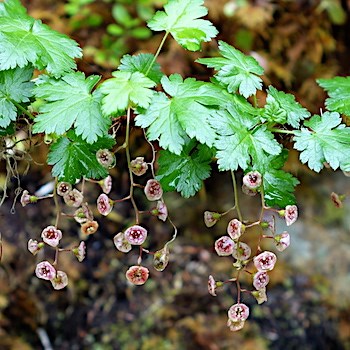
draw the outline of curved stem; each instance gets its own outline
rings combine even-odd
[[[295,131],[291,130],[285,130],[276,128],[273,128],[269,129],[269,131],[277,133],[288,134],[295,135]]]
[[[169,34],[169,32],[166,32],[153,58],[145,74],[147,76],[149,73],[152,67],[160,53],[161,50]]]
[[[34,119],[34,116],[29,112],[20,104],[14,100],[10,99],[11,102],[20,110],[29,117],[29,118]]]
[[[240,222],[241,221],[242,223],[242,215],[239,207],[238,196],[237,185],[234,171],[231,171],[232,180],[233,184],[234,192],[234,197],[235,205],[237,213]]]
[[[130,127],[131,109],[132,108],[128,107],[127,112],[127,116],[126,135],[125,140],[124,145],[125,143],[125,149],[128,167],[129,172],[130,184],[129,196],[135,212],[135,216],[136,224],[139,224],[139,212],[135,201],[133,197],[133,187],[134,189],[133,182],[134,184],[133,174],[131,170],[131,161],[129,145]]]

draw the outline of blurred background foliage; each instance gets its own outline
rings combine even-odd
[[[309,350],[350,349],[350,202],[345,200],[344,208],[336,209],[329,199],[331,191],[342,193],[349,191],[349,178],[326,169],[318,176],[299,163],[297,152],[292,150],[285,168],[301,180],[297,195],[301,219],[289,229],[293,242],[287,251],[278,254],[279,259],[268,287],[268,302],[258,307],[253,299],[246,296],[243,300],[253,309],[244,330],[232,334],[226,326],[227,308],[234,303],[235,289],[228,285],[215,299],[207,294],[207,278],[210,273],[219,281],[232,275],[230,259],[216,256],[213,251],[213,241],[225,232],[228,218],[207,230],[202,219],[204,210],[226,211],[233,203],[230,176],[213,169],[213,176],[196,197],[185,200],[174,194],[166,194],[165,198],[174,221],[179,228],[179,237],[171,247],[171,262],[164,272],[151,271],[151,279],[142,287],[131,286],[125,282],[125,270],[136,261],[136,253],[122,254],[114,248],[112,237],[132,221],[132,211],[128,204],[120,203],[108,218],[102,218],[95,213],[101,229],[86,241],[88,253],[86,260],[80,265],[68,254],[60,262],[70,278],[69,288],[54,293],[50,284],[33,276],[36,261],[26,249],[28,238],[38,238],[43,227],[52,223],[55,208],[46,202],[21,208],[17,203],[14,214],[10,214],[13,194],[0,209],[0,229],[2,234],[3,254],[0,269],[0,350],[46,349],[141,350],[161,349],[168,350],[224,350],[304,349]],[[265,69],[264,83],[294,94],[301,103],[315,114],[323,107],[325,95],[315,82],[316,78],[350,74],[350,1],[324,0],[229,0],[208,0],[204,3],[209,9],[209,18],[220,31],[219,38],[254,56]],[[84,50],[84,59],[79,62],[79,69],[89,74],[98,74],[109,77],[125,53],[156,52],[162,34],[152,34],[145,23],[166,2],[162,0],[28,0],[23,2],[31,15],[77,40]],[[169,39],[158,60],[165,74],[177,73],[208,81],[211,72],[193,61],[197,58],[216,54],[217,42],[208,43],[199,54],[187,52]],[[51,180],[49,167],[44,166],[47,149],[42,145],[33,149],[30,173],[21,177],[21,187],[33,192]],[[159,249],[172,235],[172,228],[152,218],[142,221],[150,231],[149,250]],[[111,171],[114,181],[112,198],[122,197],[129,189],[124,157],[119,156],[116,168]],[[133,130],[131,144],[134,157],[142,155],[151,160],[150,148],[142,140],[142,133]],[[259,200],[240,195],[242,210],[248,219],[254,220],[259,209]],[[79,241],[79,227],[69,220],[63,222],[62,229],[66,245]],[[97,186],[89,185],[89,202],[93,204],[99,193]],[[140,191],[135,197],[146,210],[147,206]],[[279,233],[285,229],[283,221],[277,223]],[[13,193],[17,185],[14,180],[9,186]],[[26,164],[19,162],[19,170],[25,171]],[[258,97],[263,104],[265,96],[261,91]],[[1,162],[1,179],[6,168]],[[145,259],[146,265],[151,265],[150,259]],[[253,231],[249,236],[254,241]]]

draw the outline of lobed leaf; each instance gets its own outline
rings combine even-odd
[[[200,50],[202,42],[208,42],[219,33],[210,21],[201,19],[199,18],[207,15],[208,11],[203,5],[204,0],[170,0],[164,7],[164,11],[157,11],[153,18],[148,23],[149,28],[154,31],[165,31],[170,33],[178,43],[186,49],[192,51],[196,51]]]
[[[29,102],[29,98],[32,97],[34,84],[30,81],[33,75],[33,69],[29,66],[25,66],[27,67],[6,70],[4,71],[0,71],[0,127],[5,128],[10,125],[12,121],[16,120],[17,114],[17,108],[14,102],[20,103],[25,102]]]
[[[345,171],[350,171],[350,128],[341,123],[342,120],[338,112],[326,112],[321,116],[315,115],[309,120],[303,123],[306,128],[303,128],[299,131],[295,131],[294,142],[295,140],[294,148],[300,151],[300,159],[303,163],[307,163],[308,167],[318,173],[324,166],[324,162],[327,162],[331,168],[335,169],[340,168]]]
[[[154,92],[150,88],[154,87],[156,83],[138,71],[134,72],[124,71],[117,71],[112,73],[114,77],[103,82],[99,88],[103,95],[105,95],[102,100],[102,110],[105,115],[109,115],[121,113],[127,109],[131,103],[139,107],[146,108],[148,107]]]
[[[0,26],[0,70],[5,70],[17,67],[23,67],[31,63],[35,68],[42,69],[46,68],[47,71],[58,77],[76,68],[76,64],[73,58],[78,58],[82,57],[81,50],[76,42],[68,37],[53,30],[38,20],[35,20],[26,14],[25,9],[18,0],[7,0],[0,4],[0,13],[1,17]]]
[[[237,91],[246,98],[256,93],[256,90],[261,90],[262,86],[262,79],[258,76],[264,73],[263,69],[253,57],[245,55],[237,49],[222,41],[219,41],[219,52],[224,57],[208,58],[201,58],[196,61],[218,71],[215,76],[217,80],[225,85],[230,93],[236,93]]]
[[[40,77],[34,90],[36,97],[44,99],[47,102],[39,108],[39,115],[35,118],[33,130],[34,133],[46,132],[46,134],[53,133],[61,135],[68,131],[73,125],[77,135],[81,135],[83,139],[90,143],[96,142],[98,138],[107,134],[110,120],[102,115],[101,108],[101,94],[97,91],[90,93],[101,77],[95,76],[91,76],[85,79],[85,75],[80,72],[76,72],[65,75],[59,80],[45,76]]]
[[[203,180],[204,180],[210,176],[211,169],[210,165],[213,154],[213,151],[207,146],[199,144],[194,140],[187,140],[186,144],[182,152],[178,155],[166,150],[161,151],[158,161],[159,167],[157,177],[165,191],[171,191],[175,190],[181,193],[182,196],[186,198],[193,196],[201,189]]]
[[[98,162],[96,156],[96,152],[100,149],[110,149],[115,143],[114,139],[108,135],[98,139],[93,143],[88,143],[78,136],[72,131],[69,131],[66,136],[59,138],[55,143],[51,145],[48,157],[48,164],[53,166],[52,175],[56,177],[61,181],[65,181],[71,183],[75,183],[78,178],[85,177],[95,179],[105,178],[108,174],[108,170],[101,166]]]

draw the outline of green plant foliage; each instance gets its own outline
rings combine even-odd
[[[216,155],[218,159],[219,170],[237,170],[239,166],[244,170],[248,168],[252,162],[258,169],[266,159],[268,155],[278,155],[281,151],[281,147],[267,127],[258,123],[258,118],[241,112],[236,106],[230,105],[226,111],[218,111],[210,121],[211,125],[219,135],[214,145],[218,150]]]
[[[196,138],[198,141],[211,147],[215,141],[216,135],[215,130],[209,125],[209,117],[215,110],[211,107],[228,102],[221,89],[213,84],[198,81],[193,78],[184,79],[178,74],[173,74],[169,78],[165,77],[161,78],[161,83],[165,92],[173,98],[167,98],[164,93],[158,93],[154,95],[150,107],[144,114],[140,114],[136,119],[136,125],[147,128],[147,135],[150,140],[155,140],[159,138],[162,147],[178,155],[181,153],[187,135],[191,138]]]
[[[132,73],[127,71],[116,71],[111,74],[115,77],[105,81],[100,87],[100,91],[105,95],[102,100],[102,109],[105,115],[109,115],[124,112],[129,106],[131,104],[145,108],[149,106],[152,96],[154,92],[150,88],[154,87],[156,83],[138,71]]]
[[[59,138],[55,143],[51,145],[48,157],[48,164],[53,166],[52,175],[57,177],[61,181],[65,181],[73,184],[82,177],[93,178],[97,179],[106,177],[108,174],[108,170],[99,164],[96,157],[96,152],[100,149],[107,149],[112,147],[115,143],[114,138],[107,136],[100,138],[94,143],[88,143],[78,136],[72,131],[72,130],[67,133],[67,135]]]
[[[154,61],[156,57],[152,54],[144,53],[139,54],[131,56],[132,55],[125,55],[122,57],[120,66],[117,68],[121,71],[125,71],[133,73],[135,72],[139,72],[143,74],[156,83],[159,84],[163,74],[161,71],[160,65]],[[152,65],[151,69],[149,67]]]
[[[329,79],[317,79],[318,84],[328,92],[329,96],[326,100],[326,105],[328,110],[332,111],[346,114],[346,115],[350,116],[350,77],[336,77]]]
[[[2,71],[0,71],[0,127],[5,128],[12,122],[10,121],[15,121],[17,117],[17,106],[14,104],[23,102],[25,103],[29,102],[29,98],[33,96],[33,89],[34,83],[28,81],[32,78],[33,72],[33,68],[27,66],[23,68],[18,68]]]
[[[310,117],[310,113],[297,102],[296,103],[295,98],[292,94],[287,94],[274,88],[275,87],[270,86],[268,90],[267,89],[268,94],[263,112],[263,117],[267,120],[271,122],[275,122],[279,124],[283,124],[287,123],[295,128],[299,128],[300,125],[300,121],[306,119]]]
[[[244,54],[230,45],[222,41],[219,41],[219,48],[220,54],[224,57],[206,58],[198,59],[197,62],[201,63],[218,71],[218,72],[215,76],[217,80],[225,85],[230,93],[238,92],[247,98],[255,93],[262,88],[262,79],[258,76],[264,73],[263,69],[253,57],[244,55]]]
[[[294,147],[301,152],[300,159],[303,163],[307,163],[308,167],[318,173],[324,166],[324,162],[327,162],[331,168],[335,170],[340,167],[343,171],[350,171],[350,128],[344,125],[338,112],[329,112],[327,111],[320,116],[315,114],[310,120],[304,122],[304,127],[299,131],[295,131],[295,135],[294,139],[295,143]]]
[[[199,144],[194,140],[187,140],[182,152],[178,155],[165,150],[160,152],[159,163],[159,169],[157,179],[161,181],[162,186],[165,191],[171,191],[176,190],[185,198],[195,195],[202,186],[202,182],[210,176],[211,169],[210,164],[214,153],[213,150],[205,145]]]
[[[192,51],[196,51],[200,50],[202,42],[208,42],[219,33],[209,20],[199,19],[208,13],[207,9],[203,6],[204,0],[170,0],[164,7],[164,11],[158,11],[152,19],[148,23],[149,28],[155,31],[165,31],[171,34],[178,43],[188,50]]]
[[[34,19],[27,15],[19,0],[8,0],[0,4],[0,14],[1,18],[0,25],[0,70],[4,70],[17,67],[23,67],[30,63],[36,68],[41,69],[45,69],[50,73],[58,77],[76,68],[76,64],[73,58],[78,58],[82,57],[81,50],[76,42],[66,36],[51,29],[40,21]]]
[[[106,135],[110,124],[110,120],[102,115],[101,108],[101,95],[98,91],[90,92],[100,79],[100,76],[91,76],[85,79],[85,75],[80,72],[74,72],[66,75],[59,80],[45,76],[40,77],[34,90],[36,97],[47,101],[39,109],[40,114],[35,119],[35,123],[33,129],[34,133],[44,132],[47,134],[54,133],[61,135],[68,131],[73,125],[77,135],[81,135],[83,139],[90,143],[96,142],[98,137]]]

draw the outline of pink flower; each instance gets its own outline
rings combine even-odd
[[[208,282],[208,290],[209,294],[211,294],[213,296],[217,296],[216,291],[217,285],[216,287],[216,282],[212,275],[209,275]]]
[[[233,322],[241,321],[245,321],[249,316],[249,307],[242,303],[238,303],[233,305],[232,305],[228,311],[228,318]]]
[[[115,155],[107,149],[100,149],[96,154],[96,158],[99,164],[100,164],[104,167],[109,169],[114,167],[116,163]]]
[[[112,178],[109,174],[107,177],[99,181],[99,185],[101,186],[102,190],[105,194],[109,194],[112,188]]]
[[[286,231],[284,231],[284,232],[280,234],[275,236],[274,239],[276,247],[277,250],[282,252],[283,251],[290,245],[290,236],[288,232]]]
[[[264,219],[261,223],[261,227],[264,229],[269,229],[273,234],[275,231],[275,217],[272,215]]]
[[[160,182],[154,179],[149,179],[151,180],[148,180],[144,189],[144,192],[146,196],[149,201],[153,201],[161,199],[163,192]]]
[[[232,254],[235,259],[240,260],[244,260],[242,261],[249,259],[249,258],[251,254],[251,248],[246,243],[242,242],[238,242],[235,246],[233,251]]]
[[[78,207],[82,204],[83,200],[83,196],[81,192],[76,189],[74,189],[70,191],[63,196],[64,202],[69,206],[74,207]]]
[[[133,225],[126,230],[124,234],[126,239],[130,244],[135,245],[139,245],[143,244],[147,237],[147,230],[144,228],[138,225]]]
[[[236,240],[244,233],[245,229],[245,225],[242,224],[239,220],[235,219],[234,219],[230,221],[227,227],[227,232],[232,239],[235,240]]]
[[[259,290],[266,287],[269,282],[269,277],[266,271],[258,271],[253,277],[253,285],[255,289]]]
[[[140,266],[132,266],[127,270],[126,275],[126,277],[128,281],[135,285],[143,285],[147,280],[149,276],[149,271],[146,267]]]
[[[59,290],[65,288],[68,284],[68,278],[66,273],[62,271],[57,271],[56,276],[52,279],[50,280],[54,289],[57,290]]]
[[[257,300],[258,304],[262,304],[263,302],[267,301],[266,288],[267,287],[265,287],[258,290],[254,291],[251,293],[255,298]]]
[[[211,227],[215,225],[219,220],[221,218],[221,214],[216,212],[206,211],[204,213],[204,222],[207,227]]]
[[[23,207],[27,205],[27,204],[36,203],[39,198],[35,196],[28,194],[30,193],[26,190],[24,190],[21,197],[20,201]]]
[[[220,256],[227,256],[232,254],[236,245],[230,237],[227,236],[223,236],[216,240],[214,246],[216,253]]]
[[[262,180],[261,174],[257,171],[252,171],[248,173],[243,177],[243,183],[247,188],[251,190],[255,190],[261,186]]]
[[[227,325],[231,331],[237,331],[241,330],[244,326],[245,325],[245,321],[233,321],[229,319],[227,323]]]
[[[166,206],[164,202],[160,201],[157,201],[157,207],[151,210],[151,214],[157,216],[158,218],[159,219],[165,222],[168,216],[168,211]]]
[[[97,200],[97,208],[100,214],[106,216],[112,211],[113,207],[113,202],[109,199],[107,195],[103,193],[103,194],[100,195]]]
[[[30,239],[29,238],[28,245],[28,250],[34,255],[35,255],[44,247],[44,243],[42,242],[38,243],[36,240]]]
[[[298,216],[298,209],[296,205],[287,205],[284,211],[281,212],[284,212],[284,216],[286,221],[286,225],[289,226],[291,225],[297,220]]]
[[[48,226],[42,231],[41,236],[44,242],[49,245],[53,247],[56,247],[59,243],[59,242],[62,237],[62,232],[54,226]]]
[[[344,200],[345,196],[346,195],[338,195],[337,193],[333,192],[331,194],[331,199],[333,203],[336,208],[342,208],[343,206],[342,200]]]
[[[56,274],[56,271],[54,267],[47,261],[43,261],[39,263],[38,263],[35,270],[36,276],[39,278],[47,280],[50,280],[54,278]]]
[[[158,271],[163,271],[166,267],[168,265],[169,259],[169,250],[165,244],[164,248],[161,249],[155,252],[154,255],[153,264],[154,268]]]
[[[258,271],[271,271],[274,267],[277,260],[277,259],[276,255],[272,252],[268,251],[264,251],[258,255],[253,259],[255,267],[256,267]]]
[[[82,262],[84,260],[86,253],[86,246],[84,242],[82,241],[81,241],[78,247],[73,249],[72,251],[74,255],[75,255],[79,262]]]
[[[116,248],[120,251],[126,253],[128,253],[132,248],[131,244],[127,241],[123,232],[119,232],[118,234],[114,236],[113,241]]]
[[[140,176],[146,173],[148,166],[146,162],[144,161],[144,157],[138,157],[130,162],[130,166],[131,170],[135,175]]]
[[[56,190],[57,194],[61,196],[63,196],[70,192],[72,189],[72,185],[66,182],[59,182],[57,185]]]

